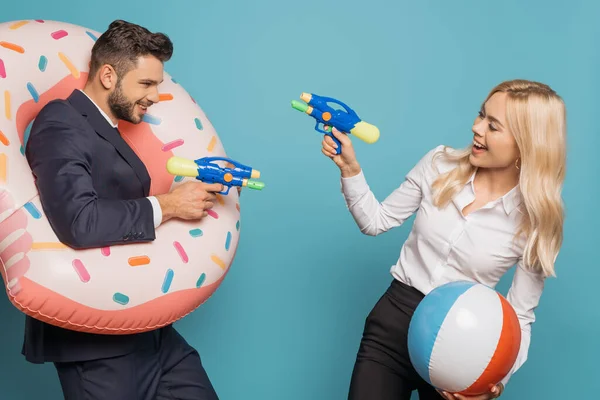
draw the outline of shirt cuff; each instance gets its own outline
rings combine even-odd
[[[162,219],[162,210],[158,201],[154,196],[147,197],[150,202],[151,202],[153,210],[154,227],[156,228],[161,225]]]

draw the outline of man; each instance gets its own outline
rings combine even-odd
[[[44,211],[59,240],[74,248],[85,248],[151,241],[155,239],[155,228],[170,218],[198,220],[206,216],[223,185],[193,181],[181,185],[169,193],[149,198],[150,178],[143,163],[121,137],[117,128],[118,119],[140,124],[148,107],[159,101],[158,86],[163,79],[163,63],[171,59],[173,48],[170,38],[160,33],[153,33],[140,26],[119,20],[111,23],[107,31],[99,37],[92,50],[90,74],[83,91],[76,90],[65,100],[56,100],[44,106],[34,122],[26,148],[26,156],[35,177]],[[96,399],[125,400],[176,399],[212,400],[218,398],[196,352],[171,325],[155,331],[131,335],[98,335],[67,330],[27,317],[23,353],[28,361],[35,363],[54,362],[66,400]]]

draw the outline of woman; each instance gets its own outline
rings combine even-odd
[[[547,277],[554,276],[554,263],[562,243],[564,217],[561,193],[565,172],[566,118],[563,100],[548,85],[522,80],[503,82],[490,92],[473,124],[473,142],[460,152],[440,145],[428,152],[407,175],[403,183],[380,204],[370,190],[356,157],[349,136],[333,131],[342,145],[342,154],[335,155],[335,143],[326,135],[322,144],[322,152],[333,160],[341,172],[342,190],[348,207],[363,234],[375,236],[400,225],[416,211],[416,216],[412,230],[402,248],[399,260],[390,270],[395,279],[367,317],[351,381],[349,399],[354,400],[407,400],[416,389],[420,399],[492,399],[500,396],[508,379],[526,361],[534,315]],[[437,391],[418,376],[409,359],[407,347],[407,331],[412,314],[421,299],[434,288],[451,281],[471,280],[493,287],[515,263],[517,267],[507,298],[516,311],[522,332],[520,352],[514,366],[507,376],[486,394],[468,397]]]

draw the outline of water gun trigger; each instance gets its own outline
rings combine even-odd
[[[226,185],[223,185],[224,189],[223,191],[217,193],[224,195],[228,195],[228,194],[230,190],[230,186]]]
[[[315,130],[324,134],[326,134],[332,136],[332,127],[323,123],[323,122],[317,120],[315,127]],[[323,129],[321,129],[320,130],[319,125],[323,124]],[[325,128],[325,126],[328,126],[328,128]]]

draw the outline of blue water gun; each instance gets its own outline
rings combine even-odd
[[[375,126],[364,121],[359,118],[355,111],[342,102],[336,99],[303,92],[299,98],[305,102],[292,100],[292,107],[313,117],[316,121],[315,130],[331,137],[338,146],[336,150],[336,154],[341,154],[341,144],[337,138],[332,134],[332,126],[342,133],[350,133],[367,143],[371,144],[376,142],[379,138],[380,134],[379,129]],[[332,108],[328,103],[339,104],[344,110]],[[322,129],[318,128],[321,123],[328,128]]]
[[[223,157],[206,157],[195,160],[190,160],[182,157],[172,156],[167,162],[167,170],[171,175],[193,177],[207,183],[220,183],[227,189],[218,193],[228,195],[231,186],[246,187],[257,190],[262,190],[265,183],[254,180],[260,177],[260,171],[254,169],[231,159]],[[222,167],[215,163],[217,161],[224,161],[228,163],[228,167]]]

